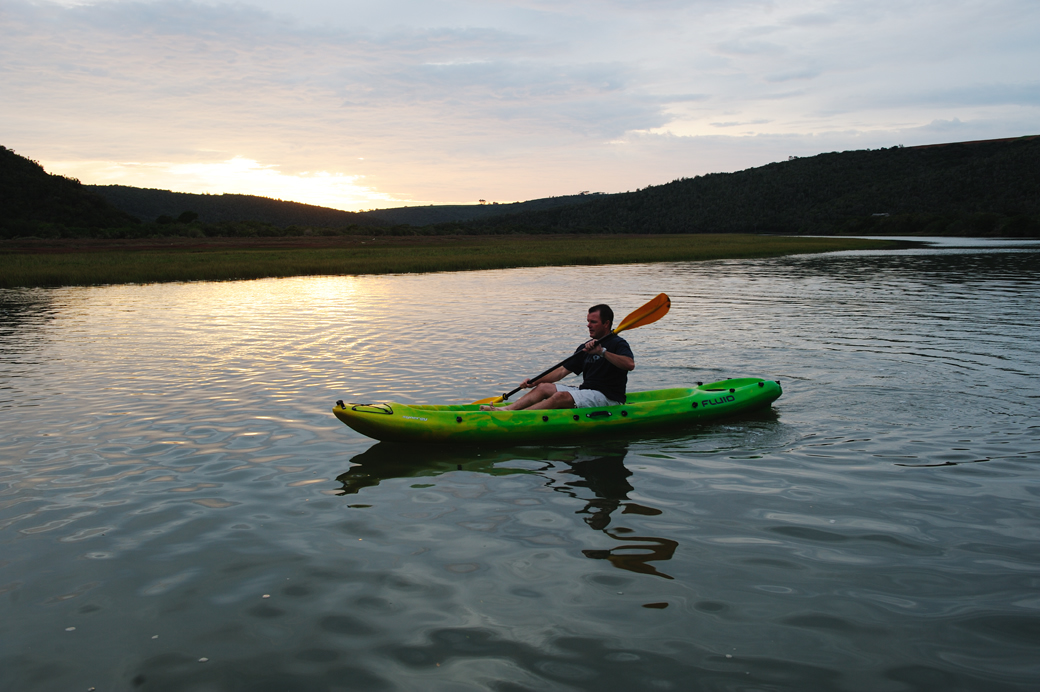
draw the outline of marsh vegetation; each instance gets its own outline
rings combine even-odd
[[[891,246],[890,242],[847,238],[787,237],[728,234],[633,236],[518,235],[486,236],[375,236],[315,239],[309,247],[249,241],[166,245],[124,245],[114,249],[101,242],[71,246],[67,244],[28,244],[0,246],[0,287],[23,287],[205,280],[224,280],[311,275],[382,274],[497,269],[519,267],[573,265],[595,265],[769,257],[784,255]]]

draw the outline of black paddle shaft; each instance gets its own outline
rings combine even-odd
[[[571,356],[541,373],[528,381],[533,383],[549,374],[559,367],[565,364],[574,354]],[[523,387],[522,386],[514,389],[509,392],[502,395],[503,401],[508,400],[510,396],[520,391]],[[610,333],[601,339],[596,340],[593,345],[593,348],[599,345],[603,341],[616,333],[612,330]]]

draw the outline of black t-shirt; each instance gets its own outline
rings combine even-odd
[[[563,363],[563,367],[575,374],[584,374],[584,380],[579,389],[592,389],[602,392],[607,398],[625,404],[628,371],[610,364],[604,357],[583,353],[584,341],[576,350],[574,354]],[[610,335],[600,343],[608,352],[634,359],[634,355],[627,341],[617,335]]]

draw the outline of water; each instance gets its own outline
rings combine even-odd
[[[372,277],[334,277],[0,292],[0,690],[892,690],[1028,690],[1040,679],[1040,345],[1040,245],[948,242],[930,249],[737,261]],[[558,360],[582,340],[585,307],[606,300],[622,316],[663,290],[674,299],[669,317],[627,335],[638,357],[632,388],[655,388],[736,376],[779,378],[786,392],[769,413],[654,437],[506,449],[402,449],[365,439],[333,419],[333,401],[463,402],[502,392]]]

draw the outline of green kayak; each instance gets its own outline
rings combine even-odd
[[[681,426],[745,413],[767,407],[783,393],[779,382],[754,378],[740,378],[699,385],[693,388],[676,388],[629,393],[625,404],[620,406],[530,411],[480,411],[478,405],[411,405],[395,403],[362,404],[337,402],[333,412],[337,418],[359,433],[382,441],[510,444],[579,438],[620,432],[624,433]]]

